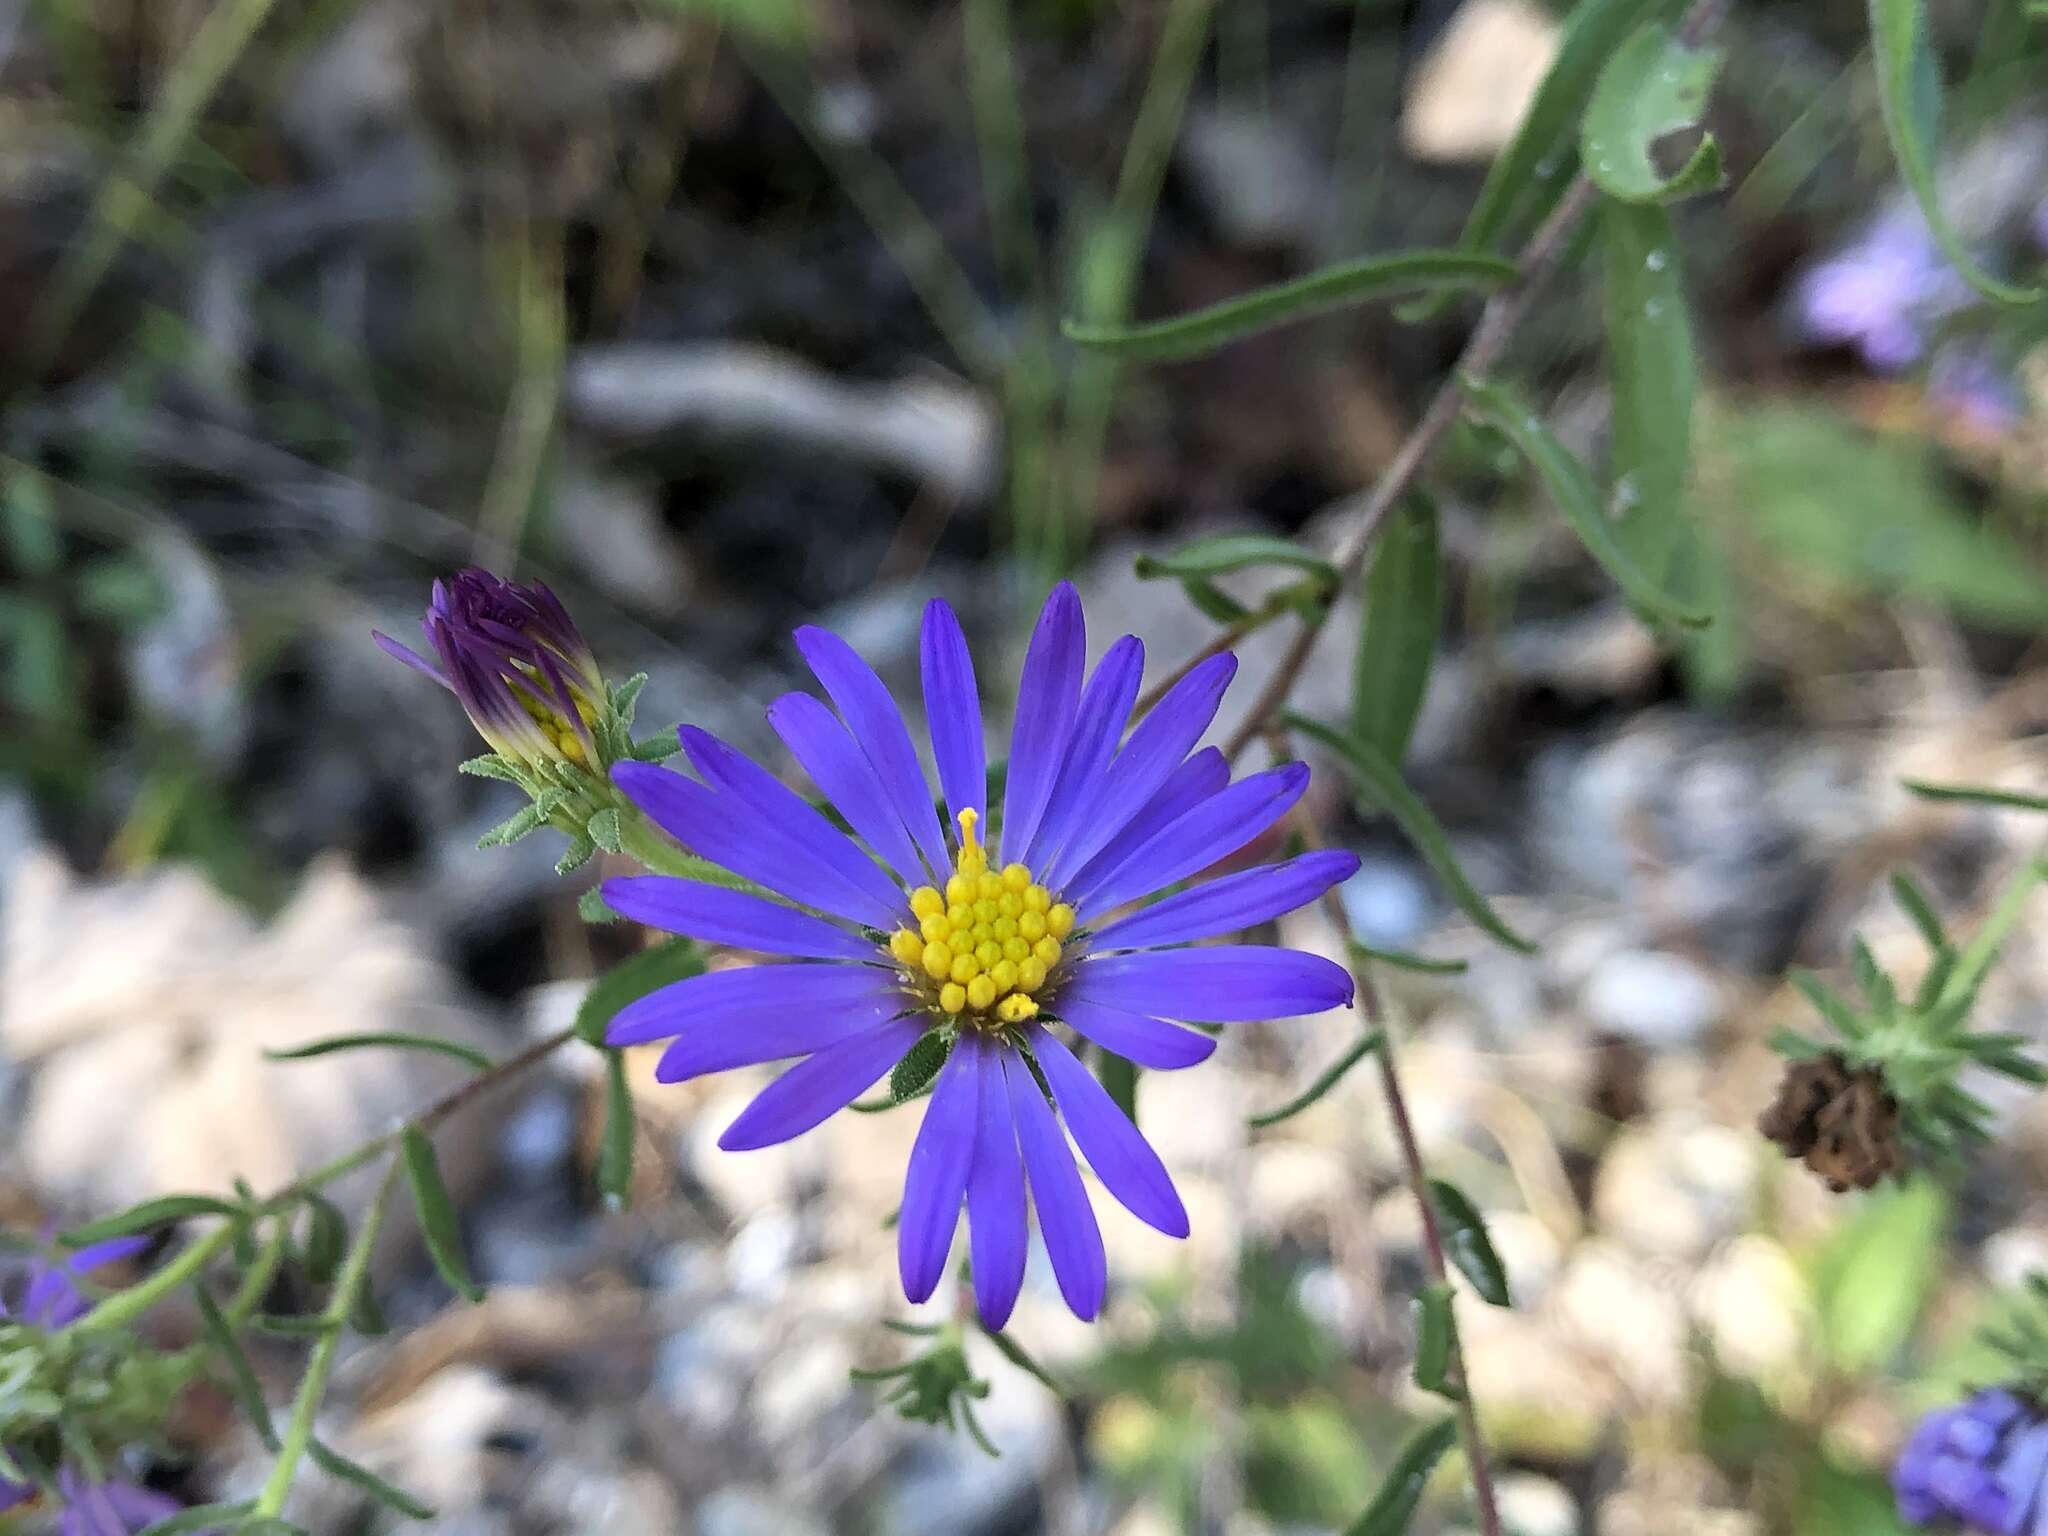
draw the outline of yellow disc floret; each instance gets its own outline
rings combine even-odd
[[[916,926],[899,928],[886,940],[889,953],[941,1010],[963,1024],[991,1027],[1021,1024],[1038,1015],[1041,1005],[1038,997],[1061,962],[1064,941],[1075,930],[1076,912],[1036,881],[1027,866],[1015,861],[993,871],[977,835],[978,814],[971,810],[959,813],[960,846],[954,869],[942,886],[922,886],[910,894],[910,910]]]

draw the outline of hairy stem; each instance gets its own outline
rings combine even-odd
[[[351,1246],[322,1319],[324,1326],[308,1362],[275,1465],[252,1513],[258,1516],[278,1516],[282,1511],[300,1463],[312,1439],[314,1424],[342,1337],[363,1286],[382,1221],[396,1183],[398,1164],[392,1161]]]
[[[1402,1161],[1404,1178],[1416,1202],[1422,1229],[1425,1265],[1431,1286],[1449,1286],[1450,1276],[1440,1225],[1407,1104],[1397,1061],[1396,1047],[1365,961],[1357,957],[1353,932],[1337,887],[1330,888],[1320,900],[1351,956],[1359,1008],[1367,1023],[1367,1039],[1376,1041],[1375,1058],[1382,1092]],[[1491,1466],[1465,1370],[1462,1346],[1453,1330],[1449,1376],[1461,1389],[1455,1404],[1462,1443],[1470,1473],[1482,1536],[1502,1536]],[[1325,845],[1311,819],[1297,806],[1292,819],[1308,847],[1316,849]],[[1285,755],[1285,739],[1273,740],[1276,755]]]

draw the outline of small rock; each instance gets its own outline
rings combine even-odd
[[[1277,246],[1294,244],[1312,237],[1327,200],[1327,173],[1279,116],[1224,102],[1191,110],[1175,149],[1190,179],[1219,228],[1234,246]]]
[[[1756,1139],[1749,1132],[1672,1113],[1624,1129],[1609,1149],[1597,1174],[1592,1206],[1602,1229],[1645,1254],[1694,1262],[1745,1224],[1753,1194],[1758,1155]]]
[[[1560,33],[1558,22],[1530,0],[1467,0],[1414,72],[1401,121],[1402,145],[1420,160],[1459,163],[1489,160],[1511,141],[1558,50]],[[1559,163],[1552,174],[1563,174]]]
[[[1375,853],[1362,853],[1360,869],[1339,890],[1348,917],[1359,941],[1376,948],[1407,949],[1422,935],[1434,915],[1432,898],[1422,875],[1411,862]]]
[[[718,1490],[700,1503],[696,1510],[696,1536],[828,1536],[825,1527],[803,1512],[787,1506],[767,1490],[739,1484]]]
[[[1573,1536],[1580,1526],[1577,1504],[1567,1489],[1551,1479],[1530,1473],[1511,1473],[1498,1479],[1496,1490],[1498,1509],[1503,1525],[1510,1536]]]
[[[1627,950],[1611,955],[1596,966],[1588,980],[1582,1002],[1591,1019],[1610,1033],[1654,1049],[1669,1050],[1697,1046],[1721,1012],[1722,1002],[1716,984],[1693,963],[1667,951]]]
[[[1715,1253],[1693,1283],[1690,1299],[1693,1312],[1713,1347],[1715,1360],[1730,1370],[1757,1380],[1796,1366],[1813,1330],[1811,1291],[1796,1262],[1776,1241],[1753,1233],[1736,1239]]]

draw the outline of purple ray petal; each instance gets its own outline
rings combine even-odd
[[[793,901],[879,928],[890,928],[907,919],[907,903],[901,896],[887,905],[811,858],[800,844],[779,834],[736,796],[718,793],[678,773],[646,763],[620,763],[611,773],[617,787],[658,825],[692,851]]]
[[[943,1273],[964,1198],[974,1148],[982,1059],[976,1052],[956,1048],[941,1073],[909,1158],[898,1225],[899,1266],[907,1300],[920,1303],[931,1296]]]
[[[841,637],[814,626],[803,626],[794,633],[798,649],[838,709],[869,760],[898,815],[935,873],[950,869],[950,854],[934,808],[931,792],[900,711],[875,671]]]
[[[1197,1064],[1213,1053],[1217,1043],[1214,1038],[1155,1018],[1090,1002],[1070,987],[1063,992],[1056,1005],[1057,1016],[1086,1038],[1142,1066],[1160,1070],[1174,1070]]]
[[[894,882],[865,852],[804,799],[747,756],[698,728],[685,726],[679,730],[679,740],[685,756],[709,785],[732,796],[757,814],[764,827],[799,847],[807,856],[862,893],[885,912],[907,914],[907,901]]]
[[[1037,870],[1071,837],[1119,744],[1135,702],[1143,672],[1144,648],[1135,636],[1123,636],[1103,655],[1082,694],[1069,747],[1039,829],[1029,848],[1013,855]]]
[[[615,1047],[641,1044],[681,1033],[694,1042],[715,1034],[734,1034],[741,1038],[781,1023],[791,1027],[817,1027],[821,1019],[847,1016],[872,1020],[908,1005],[897,974],[881,967],[832,963],[791,962],[748,966],[685,979],[660,988],[620,1009],[607,1032],[607,1043]],[[785,1010],[794,1016],[786,1020],[777,1019]]]
[[[1002,1063],[1013,1116],[1044,1241],[1061,1292],[1074,1314],[1086,1322],[1098,1315],[1106,1289],[1106,1260],[1102,1238],[1079,1171],[1057,1120],[1027,1066],[1014,1052],[1005,1052]]]
[[[967,1192],[972,1273],[979,1316],[986,1329],[999,1330],[1007,1323],[1021,1287],[1029,1245],[1024,1173],[1001,1060],[1004,1050],[983,1039],[969,1037],[961,1045],[981,1052],[986,1058],[978,1071],[980,1088],[977,1127]]]
[[[1105,850],[1090,860],[1067,884],[1095,881],[1121,858],[1125,845],[1134,848],[1205,800],[1227,788],[1231,771],[1219,749],[1210,746],[1193,754],[1176,769],[1152,800],[1135,816]]]
[[[33,1485],[22,1483],[14,1483],[0,1477],[0,1512],[4,1512],[36,1496],[37,1490]]]
[[[907,886],[922,886],[929,878],[917,849],[866,757],[843,723],[825,704],[806,693],[790,693],[776,700],[768,709],[768,721],[799,763],[858,834],[887,861]]]
[[[726,1151],[751,1150],[784,1142],[804,1133],[847,1106],[904,1057],[923,1031],[923,1023],[916,1019],[898,1019],[841,1040],[786,1071],[752,1100],[719,1139],[719,1146]]]
[[[1306,763],[1294,762],[1245,778],[1202,803],[1105,868],[1093,882],[1075,882],[1067,888],[1068,899],[1085,910],[1108,911],[1206,869],[1257,838],[1290,810],[1308,786],[1310,772]]]
[[[47,1329],[62,1328],[90,1310],[93,1303],[76,1282],[79,1278],[142,1253],[152,1241],[146,1234],[113,1238],[83,1247],[60,1262],[40,1262],[32,1269],[30,1282],[21,1303],[20,1314],[25,1321]]]
[[[1013,851],[1028,847],[1037,831],[1070,740],[1079,699],[1085,651],[1085,623],[1078,594],[1070,582],[1054,585],[1037,621],[1021,671],[1007,770],[1002,847]]]
[[[943,599],[933,599],[925,610],[920,637],[922,687],[933,753],[952,825],[957,826],[959,812],[971,808],[985,825],[987,776],[983,719],[972,657],[956,613]]]
[[[1256,1021],[1313,1014],[1350,1003],[1354,984],[1347,970],[1324,958],[1290,949],[1249,944],[1085,958],[1061,993],[1062,1002],[1076,999],[1147,1014],[1212,1022]]]
[[[1120,1107],[1062,1043],[1040,1027],[1027,1028],[1027,1037],[1076,1144],[1108,1191],[1136,1217],[1169,1236],[1186,1237],[1189,1227],[1186,1212],[1162,1162]]]
[[[626,918],[660,929],[714,943],[772,954],[863,962],[877,959],[875,945],[818,917],[741,892],[680,878],[655,875],[607,879],[600,889],[606,903]]]
[[[1160,791],[1209,727],[1238,665],[1234,656],[1227,653],[1205,660],[1173,687],[1139,723],[1113,762],[1096,781],[1077,820],[1074,833],[1051,864],[1046,884],[1059,890],[1139,814]]]
[[[1359,870],[1358,856],[1344,850],[1320,850],[1277,864],[1229,875],[1169,897],[1104,927],[1096,933],[1091,944],[1098,952],[1185,943],[1240,932],[1309,903]]]
[[[413,650],[380,631],[372,629],[371,633],[373,641],[390,656],[433,680],[442,687],[453,691],[452,685],[442,669]]]

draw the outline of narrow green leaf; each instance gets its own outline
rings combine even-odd
[[[1198,577],[1184,577],[1182,586],[1192,604],[1206,617],[1225,625],[1236,624],[1250,617],[1250,610],[1206,578]]]
[[[23,577],[47,577],[55,574],[62,564],[63,550],[53,513],[48,483],[42,473],[30,465],[16,462],[0,495],[0,539],[4,539],[12,564]]]
[[[638,952],[607,972],[592,987],[577,1012],[576,1027],[579,1038],[600,1046],[611,1021],[625,1006],[665,986],[701,974],[704,967],[703,954],[694,941],[677,937]]]
[[[1095,1056],[1096,1075],[1110,1096],[1127,1117],[1135,1124],[1137,1119],[1136,1102],[1138,1070],[1135,1064],[1126,1058],[1108,1050],[1098,1047]]]
[[[1379,538],[1365,586],[1365,608],[1353,678],[1351,734],[1396,764],[1404,758],[1423,699],[1437,646],[1441,615],[1441,570],[1436,507],[1426,496],[1409,497],[1394,513]]]
[[[1202,539],[1167,556],[1138,555],[1134,572],[1142,579],[1173,578],[1208,578],[1255,566],[1278,565],[1303,569],[1334,585],[1338,571],[1325,557],[1288,539],[1265,535],[1221,535]]]
[[[1418,1433],[1405,1447],[1369,1507],[1345,1530],[1345,1536],[1405,1536],[1410,1522],[1436,1466],[1459,1439],[1456,1421],[1447,1417]]]
[[[1372,748],[1344,737],[1312,718],[1290,711],[1284,717],[1289,728],[1305,734],[1333,753],[1351,781],[1369,794],[1373,803],[1385,810],[1441,882],[1455,903],[1481,928],[1503,944],[1524,953],[1533,953],[1536,945],[1509,928],[1460,870],[1445,832],[1424,803],[1408,788],[1397,769]]]
[[[1938,951],[1947,948],[1947,940],[1941,920],[1929,897],[1907,872],[1899,871],[1891,876],[1890,885],[1894,896],[1930,949]]]
[[[1067,337],[1079,345],[1128,358],[1154,359],[1181,358],[1211,351],[1249,335],[1309,316],[1374,300],[1450,291],[1493,289],[1517,277],[1517,268],[1510,261],[1470,251],[1420,250],[1347,261],[1174,318],[1127,327],[1096,326],[1069,319],[1062,326]]]
[[[241,1529],[236,1523],[255,1509],[255,1499],[188,1507],[142,1528],[136,1536],[183,1536],[204,1530],[233,1527]]]
[[[430,1138],[416,1126],[407,1126],[400,1137],[403,1157],[427,1248],[438,1270],[450,1288],[473,1303],[483,1299],[483,1292],[470,1277],[462,1251],[459,1223],[451,1197],[446,1188]]]
[[[1384,1032],[1375,1029],[1360,1037],[1310,1084],[1302,1093],[1277,1108],[1250,1116],[1247,1123],[1254,1128],[1266,1128],[1289,1119],[1311,1107],[1339,1083],[1357,1063],[1380,1048],[1384,1040]]]
[[[1704,626],[1709,616],[1691,610],[1663,590],[1628,555],[1583,466],[1561,445],[1539,417],[1499,382],[1467,378],[1462,382],[1467,402],[1474,413],[1507,436],[1536,469],[1558,507],[1593,557],[1611,576],[1633,605],[1649,617],[1688,626]]]
[[[1461,1397],[1461,1389],[1449,1378],[1456,1337],[1453,1292],[1449,1284],[1436,1284],[1424,1288],[1414,1299],[1417,1333],[1417,1351],[1412,1378],[1419,1387],[1454,1401]]]
[[[1867,1031],[1865,1023],[1847,1001],[1831,990],[1813,973],[1800,968],[1788,973],[1788,978],[1807,1000],[1846,1040],[1860,1039]]]
[[[622,915],[610,907],[603,899],[601,885],[593,885],[582,892],[578,899],[578,915],[583,922],[593,925],[603,925],[622,921]]]
[[[1581,126],[1582,159],[1589,176],[1610,197],[1633,203],[1660,203],[1714,188],[1721,180],[1721,154],[1711,135],[1705,136],[1683,167],[1670,178],[1659,174],[1651,150],[1661,138],[1699,123],[1725,56],[1719,47],[1688,47],[1670,28],[1654,20],[1635,29],[1600,71]]]
[[[568,847],[558,859],[554,867],[557,874],[566,876],[580,868],[596,854],[598,845],[587,835],[579,835],[571,839]]]
[[[369,1048],[390,1048],[428,1052],[452,1058],[478,1071],[487,1071],[492,1065],[490,1057],[474,1047],[444,1038],[396,1031],[382,1031],[334,1036],[289,1049],[264,1049],[264,1059],[282,1062],[312,1059],[340,1052]]]
[[[984,1328],[983,1333],[1002,1355],[1013,1365],[1035,1379],[1057,1398],[1065,1399],[1068,1395],[1057,1379],[1030,1355],[1027,1351],[1005,1332]]]
[[[307,1450],[315,1462],[330,1475],[354,1485],[378,1502],[413,1520],[435,1519],[435,1509],[380,1478],[366,1468],[333,1450],[315,1437],[308,1441]]]
[[[1608,514],[1616,540],[1631,565],[1660,590],[1673,578],[1675,558],[1684,533],[1683,516],[1691,456],[1691,424],[1698,369],[1677,243],[1668,213],[1661,207],[1608,202],[1600,211],[1606,339],[1612,384],[1613,416]]]
[[[636,1148],[636,1118],[633,1100],[620,1051],[606,1051],[606,1108],[598,1167],[598,1187],[608,1205],[615,1209],[624,1209],[630,1197]]]
[[[309,1277],[314,1284],[324,1286],[332,1280],[344,1257],[348,1241],[347,1221],[338,1208],[324,1196],[313,1194],[307,1197],[308,1230],[305,1245],[305,1261]]]
[[[240,1206],[219,1198],[200,1195],[174,1195],[148,1200],[108,1217],[62,1233],[59,1240],[65,1246],[75,1248],[204,1215],[240,1218],[245,1214]]]
[[[1447,1255],[1483,1299],[1495,1306],[1510,1307],[1512,1303],[1506,1272],[1493,1246],[1480,1212],[1454,1183],[1441,1179],[1430,1179],[1429,1185]]]
[[[212,1350],[219,1356],[229,1373],[229,1389],[266,1448],[277,1451],[279,1443],[260,1385],[246,1356],[225,1318],[203,1284],[192,1286],[205,1335]]]
[[[1942,212],[1937,181],[1937,164],[1943,85],[1929,39],[1924,0],[1869,0],[1869,16],[1880,104],[1885,126],[1903,177],[1944,254],[1966,283],[1993,302],[2018,306],[2038,302],[2044,290],[2006,285],[1983,270]]]
[[[1381,949],[1353,941],[1348,946],[1355,964],[1367,962],[1384,964],[1397,969],[1432,975],[1454,975],[1464,973],[1468,968],[1468,962],[1462,959],[1437,960],[1403,951]]]
[[[2035,811],[2048,811],[2048,796],[1992,787],[1937,783],[1909,779],[1901,781],[1906,789],[1923,798],[1942,801],[1959,801]]]

